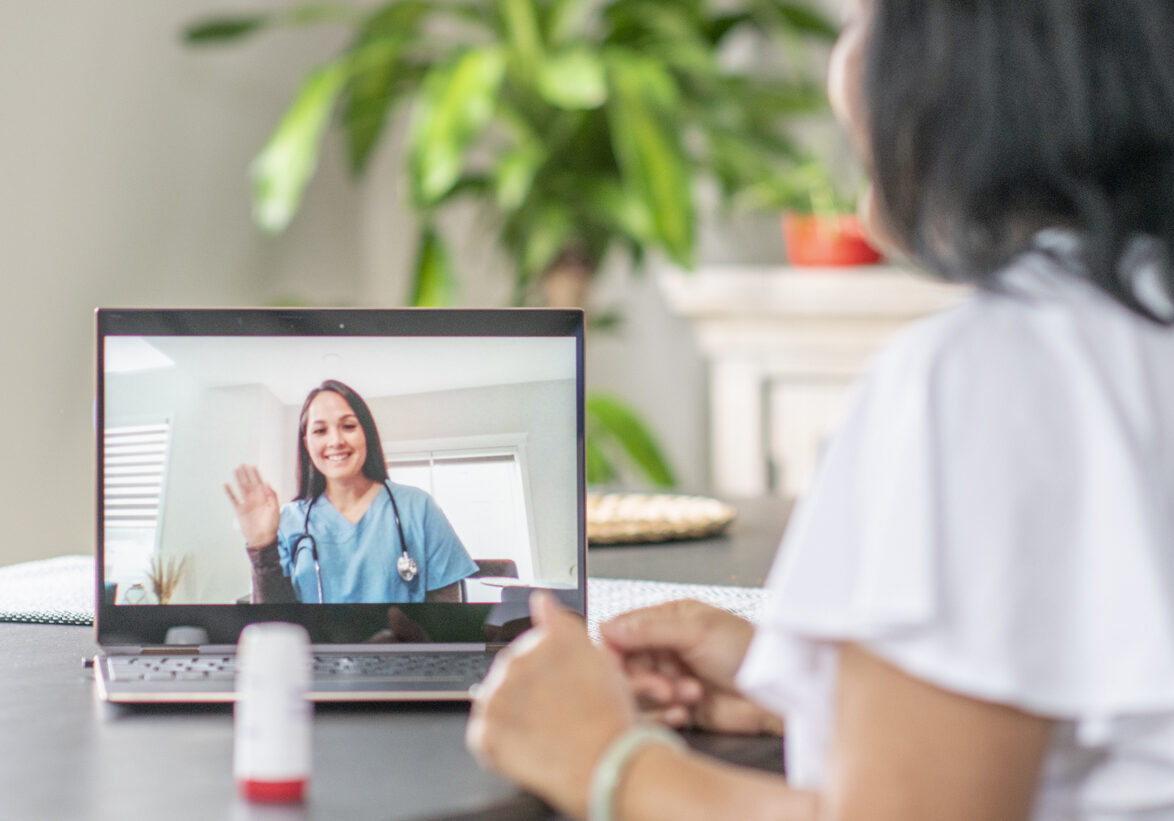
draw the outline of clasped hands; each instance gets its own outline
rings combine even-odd
[[[534,627],[502,651],[474,697],[467,733],[467,745],[481,763],[546,799],[564,813],[584,817],[589,784],[595,764],[612,740],[641,718],[659,721],[674,727],[695,727],[727,733],[781,733],[782,721],[740,695],[733,680],[754,632],[750,623],[729,612],[690,600],[675,601],[627,613],[601,626],[601,646],[591,643],[580,617],[560,607],[552,595],[539,592],[530,601]]]

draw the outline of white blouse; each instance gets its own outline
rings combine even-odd
[[[916,324],[882,352],[859,387],[844,426],[829,446],[814,485],[797,508],[767,584],[774,594],[738,677],[744,691],[785,718],[788,777],[798,788],[820,788],[832,739],[838,641],[854,641],[908,673],[950,691],[1015,706],[1056,720],[1033,815],[1036,821],[1174,819],[1174,332],[1137,317],[1082,279],[1065,238],[1043,237],[1054,253],[1030,251],[1006,272],[1007,293],[977,294],[955,308]]]

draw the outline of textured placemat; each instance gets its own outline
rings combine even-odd
[[[63,556],[50,559],[19,564],[0,568],[0,621],[63,624],[90,625],[93,621],[94,599],[94,558],[90,556]]]
[[[676,599],[689,598],[696,599],[732,612],[756,623],[759,619],[768,595],[764,589],[756,588],[596,578],[589,578],[588,583],[588,628],[593,638],[598,638],[598,627],[600,623],[627,611]]]
[[[0,621],[89,625],[93,620],[93,558],[88,556],[66,556],[0,568]],[[694,598],[728,610],[752,621],[758,621],[767,592],[760,588],[672,583],[650,581],[589,578],[588,583],[588,625],[592,636],[598,636],[598,624],[626,611],[679,598]]]
[[[720,534],[736,518],[736,510],[730,505],[710,497],[661,493],[588,493],[586,501],[587,540],[593,545],[623,545],[705,538]]]

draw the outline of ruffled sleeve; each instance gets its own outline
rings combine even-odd
[[[738,679],[747,693],[788,718],[797,781],[819,781],[818,751],[826,746],[836,671],[836,642],[855,641],[911,674],[949,690],[1076,722],[1089,735],[1117,716],[1174,710],[1174,471],[1168,462],[1171,423],[1145,411],[1174,404],[1170,378],[1161,387],[1126,339],[1108,342],[1092,357],[1063,313],[1038,312],[986,295],[946,314],[921,323],[884,352],[859,387],[844,426],[829,446],[814,485],[796,510],[768,584],[774,594]]]

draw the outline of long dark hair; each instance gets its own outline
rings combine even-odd
[[[381,482],[386,481],[387,473],[380,438],[372,415],[366,403],[358,393],[342,382],[335,380],[326,380],[309,392],[303,404],[299,417],[297,444],[297,478],[298,490],[295,500],[313,500],[324,491],[326,484],[325,477],[313,464],[305,444],[308,409],[315,397],[323,391],[334,392],[343,398],[351,408],[365,436],[367,452],[366,459],[362,467],[362,474],[374,481]]]
[[[996,287],[995,274],[1044,227],[1072,228],[1082,239],[1090,280],[1125,306],[1153,320],[1170,324],[1140,301],[1116,268],[1127,245],[1141,234],[1155,240],[1166,294],[1174,296],[1174,65],[1174,4],[1149,0],[876,0],[871,16],[864,83],[870,169],[883,226],[922,264],[948,279]]]

